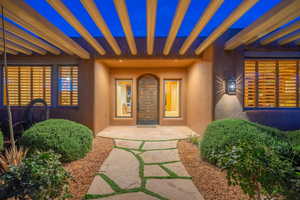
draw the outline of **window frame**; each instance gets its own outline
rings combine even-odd
[[[117,119],[132,119],[133,117],[133,105],[134,107],[133,100],[133,79],[131,78],[115,78],[114,81],[114,87],[115,93],[114,91],[115,95],[114,93],[115,96],[114,101],[115,99],[114,106],[115,111],[114,113],[114,117]],[[126,81],[124,80],[129,81],[131,81],[131,109],[130,109],[131,111],[130,116],[118,116],[117,111],[117,82],[119,81],[123,81],[121,80]]]
[[[80,69],[79,64],[58,64],[57,66],[56,64],[55,76],[54,74],[55,78],[54,78],[56,81],[55,88],[53,89],[57,90],[55,92],[55,99],[56,103],[55,103],[57,108],[79,108],[80,106]],[[78,100],[77,98],[78,104],[76,105],[60,105],[60,89],[59,85],[60,77],[60,67],[77,67],[78,69],[78,75],[77,79],[78,85],[77,87],[78,91]]]
[[[26,64],[11,63],[6,65],[8,66],[6,67],[50,67],[51,69],[51,77],[50,81],[51,87],[50,93],[51,97],[50,96],[51,105],[48,105],[49,109],[50,108],[56,107],[55,106],[53,99],[55,98],[55,96],[53,92],[54,86],[54,69],[53,64],[47,64],[43,63],[41,64],[37,63],[31,64]],[[3,88],[5,84],[4,81],[5,81],[4,72],[4,64],[0,65],[0,74],[1,72],[0,79],[0,97],[1,95],[0,102],[0,108],[4,108],[8,106],[6,104],[5,106],[4,97],[4,88]],[[24,108],[28,105],[12,105],[9,107],[16,108]],[[31,100],[32,102],[32,99]]]
[[[169,79],[163,79],[163,95],[162,93],[163,97],[163,118],[171,119],[182,118],[182,79],[178,78],[172,79],[167,78]],[[174,117],[172,116],[166,116],[166,112],[165,105],[166,101],[165,94],[165,82],[167,81],[178,81],[179,83],[179,115]]]
[[[299,58],[263,58],[245,57],[243,61],[242,76],[242,95],[243,111],[268,110],[300,110],[300,62]],[[276,63],[276,89],[275,87],[276,93],[276,98],[277,102],[274,103],[276,103],[276,107],[258,107],[258,93],[259,95],[258,86],[258,61],[275,61]],[[296,61],[296,107],[279,107],[279,101],[278,103],[279,97],[279,61],[284,61],[282,60],[289,61]],[[256,97],[255,102],[256,100],[256,106],[254,107],[246,107],[245,102],[245,62],[247,61],[255,61],[256,63],[256,91]]]

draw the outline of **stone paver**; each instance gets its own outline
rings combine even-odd
[[[148,177],[151,176],[168,176],[168,173],[159,166],[157,165],[148,165],[147,167],[147,164],[144,168],[144,176]]]
[[[147,150],[156,149],[161,149],[172,148],[176,148],[177,144],[177,143],[176,139],[175,141],[169,141],[153,142],[145,142],[144,146],[143,144],[143,149]]]
[[[177,149],[171,150],[163,150],[147,151],[141,154],[140,155],[146,164],[147,163],[158,163],[167,162],[176,161],[180,160]]]
[[[192,200],[203,200],[203,198],[198,191],[191,180],[175,179],[174,180],[170,179],[149,179],[151,180],[147,181],[146,188],[147,188],[152,191],[160,194],[168,199],[175,200],[185,200],[183,199]]]
[[[139,163],[137,159],[130,153],[126,151],[118,149],[113,149],[112,151],[101,167],[99,173],[103,173],[104,174],[114,181],[118,185],[123,189],[127,189],[134,188],[140,186],[141,182],[139,175]]]
[[[138,149],[140,146],[142,142],[141,141],[137,141],[123,140],[115,140],[115,142],[116,146],[130,148],[134,149]]]
[[[113,128],[111,127],[98,134],[102,136],[114,138],[115,142],[115,147],[103,164],[89,189],[86,199],[125,200],[152,200],[156,199],[163,200],[181,200],[185,199],[192,200],[203,200],[203,198],[193,183],[189,175],[180,161],[177,148],[178,139],[185,138],[192,134],[192,131],[186,127],[167,127],[151,128],[117,127]]]
[[[91,185],[91,186],[88,191],[88,194],[109,194],[114,192],[114,191],[107,182],[102,179],[98,174],[94,179]]]
[[[186,170],[182,163],[181,162],[178,162],[174,163],[165,164],[162,166],[166,167],[174,172],[179,176],[189,176],[189,175]]]

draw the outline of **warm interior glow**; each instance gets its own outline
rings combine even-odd
[[[132,109],[132,80],[116,80],[116,116],[119,117],[131,117]]]
[[[180,80],[165,80],[164,84],[165,100],[165,111],[164,116],[167,117],[179,117],[180,115]]]
[[[62,66],[60,67],[59,68],[59,105],[64,106],[78,106],[78,67],[76,66]]]

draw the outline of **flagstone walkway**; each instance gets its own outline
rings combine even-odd
[[[114,138],[115,145],[112,151],[101,167],[90,187],[85,199],[122,200],[152,200],[156,199],[165,200],[181,200],[185,199],[192,200],[203,200],[203,198],[193,183],[189,175],[180,161],[177,148],[178,139],[183,139],[194,133],[186,127],[162,127],[154,128],[118,127],[110,127],[98,134],[102,136]]]

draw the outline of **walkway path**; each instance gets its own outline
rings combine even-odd
[[[99,136],[109,137],[114,138],[115,144],[114,148],[100,169],[88,191],[87,199],[120,200],[152,200],[159,199],[164,200],[168,199],[175,200],[181,200],[185,199],[192,200],[204,200],[201,196],[181,162],[178,154],[177,145],[178,139],[182,139],[194,133],[186,127],[170,127],[148,128],[124,127],[110,127],[99,133]]]

